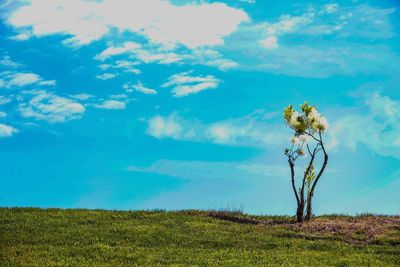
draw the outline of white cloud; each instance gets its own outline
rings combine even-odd
[[[281,15],[278,22],[271,24],[267,23],[255,26],[264,30],[265,37],[260,40],[260,44],[264,47],[268,49],[277,48],[278,46],[278,36],[284,35],[295,31],[299,28],[312,22],[315,16],[315,13],[310,11],[311,12],[307,12],[300,16]]]
[[[289,139],[289,133],[282,132],[282,126],[270,123],[267,114],[263,111],[256,111],[246,116],[207,124],[203,124],[195,120],[186,120],[175,114],[170,115],[165,117],[161,116],[156,116],[151,118],[147,121],[148,125],[147,132],[148,134],[157,138],[171,138],[177,140],[200,142],[206,142],[234,146],[263,147],[270,145],[279,145],[286,144]]]
[[[275,36],[269,36],[264,39],[260,41],[263,47],[268,48],[277,48],[278,46],[277,37]]]
[[[18,133],[18,130],[15,128],[11,126],[4,124],[0,123],[0,138],[9,137],[11,137],[13,134]]]
[[[208,89],[212,89],[216,88],[219,84],[220,80],[211,75],[203,76],[195,76],[191,75],[192,71],[184,72],[173,75],[169,77],[168,81],[162,84],[161,87],[172,87],[172,92],[175,97],[181,97],[186,96],[190,94],[195,94]]]
[[[93,97],[94,96],[89,94],[83,93],[79,93],[81,94],[69,95],[69,97],[80,100],[87,100]]]
[[[175,50],[174,48],[168,48],[160,46],[155,47],[154,45],[142,45],[131,42],[127,42],[120,46],[111,46],[96,56],[95,59],[102,61],[110,59],[117,56],[125,55],[129,55],[129,58],[137,61],[131,62],[124,60],[118,60],[113,64],[101,64],[99,67],[104,70],[111,68],[125,68],[127,72],[132,72],[136,74],[140,74],[140,70],[131,67],[142,63],[145,64],[157,63],[155,64],[182,64],[186,63],[191,64],[198,64],[208,66],[215,67],[223,71],[238,67],[238,63],[232,60],[224,58],[224,56],[219,52],[215,50],[206,48],[184,49]]]
[[[21,33],[10,37],[11,40],[18,41],[25,41],[31,38],[31,35],[27,33]]]
[[[190,94],[196,94],[204,90],[217,88],[218,83],[216,82],[202,82],[204,83],[200,83],[192,85],[179,85],[173,88],[172,92],[175,97],[181,97],[186,96]]]
[[[15,62],[8,56],[4,56],[1,60],[0,58],[0,65],[7,67],[14,68],[16,68],[20,66],[21,65]]]
[[[391,38],[395,33],[395,29],[391,22],[391,15],[395,12],[396,8],[383,8],[375,7],[364,4],[344,7],[340,7],[336,4],[329,4],[322,7],[322,8],[319,12],[313,11],[314,15],[310,23],[305,24],[298,28],[293,33],[309,35],[335,35],[336,38],[341,39],[354,38],[354,37],[370,39],[384,39]]]
[[[77,102],[71,99],[64,97],[59,96],[52,93],[41,90],[42,91],[24,91],[22,95],[23,99],[30,97],[29,101],[20,103],[18,109],[23,117],[28,118],[33,118],[39,120],[45,120],[51,123],[57,123],[75,119],[80,119],[83,115],[85,111],[84,106]]]
[[[222,3],[194,3],[178,6],[174,5],[168,1],[156,0],[129,1],[123,0],[87,1],[71,0],[30,0],[27,4],[12,12],[7,22],[16,28],[29,28],[34,36],[42,36],[56,34],[63,34],[72,36],[63,43],[76,46],[87,44],[99,39],[109,32],[109,28],[116,28],[122,31],[129,31],[143,36],[152,42],[170,46],[181,44],[191,48],[202,46],[218,45],[223,44],[223,38],[235,31],[239,24],[250,19],[244,11],[230,7]],[[224,18],[222,24],[220,18]]]
[[[207,66],[215,67],[223,71],[229,70],[232,69],[236,68],[240,65],[238,63],[230,59],[226,59],[221,53],[215,50],[209,49],[194,49],[191,54],[185,55],[187,56],[183,59],[189,62],[193,62],[193,64],[199,64]]]
[[[141,81],[139,81],[135,84],[127,83],[123,85],[123,87],[125,90],[129,90],[132,89],[138,92],[145,94],[149,94],[153,95],[157,94],[157,91],[154,89],[149,88],[145,87]]]
[[[131,52],[135,53],[134,54],[135,58],[147,64],[155,62],[159,64],[170,64],[178,62],[182,60],[183,59],[181,56],[174,52],[168,51],[158,51],[154,49],[149,50],[143,49],[139,49]]]
[[[366,4],[362,4],[352,8],[339,8],[336,13],[341,21],[342,29],[340,32],[340,37],[345,38],[352,38],[355,36],[368,40],[375,39],[387,39],[396,35],[396,28],[392,21],[392,16],[395,17],[396,8],[382,8],[371,6]]]
[[[274,177],[286,177],[289,175],[287,166],[262,164],[246,162],[219,162],[197,161],[184,161],[170,160],[162,159],[164,160],[159,160],[146,167],[130,166],[126,169],[129,171],[138,172],[153,173],[192,180],[214,180],[216,179],[243,180],[247,181],[252,178],[259,177],[257,178]]]
[[[8,88],[17,87],[23,87],[31,85],[36,84],[40,86],[52,86],[56,85],[56,81],[54,80],[43,80],[38,74],[26,72],[6,71],[1,73],[0,74],[0,88],[4,87]],[[19,64],[17,65],[13,65],[13,67],[16,67],[20,64],[16,63],[14,64]],[[7,63],[9,65],[13,63]]]
[[[4,112],[0,112],[0,118],[6,117],[7,115],[8,114]]]
[[[331,3],[324,6],[324,11],[329,14],[335,13],[338,9],[339,5],[335,3]]]
[[[42,81],[38,83],[39,85],[44,86],[55,86],[56,84],[56,80],[45,80],[47,81]]]
[[[94,105],[96,108],[112,110],[121,110],[126,108],[126,103],[121,101],[113,100],[106,100],[99,104],[96,104]]]
[[[115,99],[125,99],[129,97],[125,94],[112,94],[114,95],[110,95],[109,97]]]
[[[217,143],[225,144],[232,143],[233,143],[235,139],[238,135],[242,135],[246,133],[246,129],[241,127],[236,127],[230,123],[215,123],[208,128],[208,135]]]
[[[130,54],[132,59],[133,58],[140,61],[146,64],[152,63],[165,64],[169,64],[178,62],[182,60],[184,56],[179,55],[171,50],[161,47],[155,48],[152,46],[144,47],[138,43],[130,42],[126,42],[121,46],[112,46],[106,49],[94,58],[100,61],[104,61],[108,59],[113,57],[118,56],[125,54]]]
[[[117,47],[112,46],[106,49],[96,56],[95,58],[100,61],[104,61],[112,57],[124,54],[131,51],[141,47],[141,45],[137,43],[133,42],[125,42],[123,46]]]
[[[256,0],[240,0],[238,1],[247,3],[252,4],[256,3]]]
[[[101,80],[106,80],[115,78],[117,75],[113,73],[104,73],[100,75],[96,75],[96,79],[97,78]]]
[[[11,25],[17,28],[31,28],[31,35],[40,36],[55,34],[62,34],[73,35],[69,39],[65,40],[65,44],[76,45],[84,45],[100,38],[108,32],[108,28],[102,23],[102,19],[95,14],[98,7],[95,2],[71,0],[65,1],[39,0],[32,0],[16,10],[9,16],[8,21]]]
[[[306,25],[312,22],[315,16],[315,12],[307,12],[302,15],[299,16],[283,15],[280,17],[278,22],[271,24],[267,24],[266,27],[266,33],[269,35],[280,35],[288,33],[293,32],[300,27],[304,25]]]
[[[399,146],[400,128],[398,122],[400,119],[400,102],[375,92],[367,97],[366,104],[368,111],[361,115],[355,113],[344,116],[333,123],[329,133],[328,146],[332,149],[337,148],[342,146],[354,150],[361,144],[380,155],[387,156],[391,156],[400,159],[400,144]]]
[[[238,47],[234,49],[247,59],[245,63],[239,61],[241,66],[245,65],[243,69],[247,68],[294,76],[319,77],[342,74],[351,75],[357,73],[387,73],[386,68],[398,69],[398,60],[387,60],[393,57],[398,58],[398,56],[390,50],[386,43],[380,45],[376,43],[370,43],[371,38],[377,40],[391,38],[395,33],[395,29],[391,21],[391,15],[395,12],[395,8],[379,8],[363,4],[341,7],[334,2],[320,7],[309,6],[301,15],[293,16],[288,14],[280,16],[276,22],[272,23],[263,22],[249,26],[247,30],[242,32],[246,39],[255,38],[247,43],[258,42],[261,48],[255,47],[251,48],[255,59],[249,58],[249,53],[240,53],[249,49],[249,44],[243,44],[244,47]],[[285,41],[287,35],[294,35],[300,42]],[[323,35],[329,35],[333,37],[326,41]],[[388,68],[374,67],[378,65],[386,65]],[[267,49],[263,53],[262,48]],[[236,41],[240,38],[236,36]]]
[[[135,61],[117,60],[114,65],[112,65],[113,68],[118,69],[123,69],[124,72],[128,73],[132,73],[137,75],[141,73],[141,70],[135,67],[136,66],[140,64],[140,62]]]
[[[208,138],[213,142],[218,144],[233,145],[256,146],[260,146],[282,144],[286,142],[287,138],[281,138],[286,135],[281,133],[276,125],[264,125],[264,126],[259,123],[255,123],[250,120],[249,122],[236,121],[232,122],[231,121],[214,123],[208,126],[206,130],[206,134]],[[268,127],[270,130],[268,131]]]
[[[266,49],[262,47],[253,47],[250,54],[243,46],[234,57],[245,58],[245,60],[239,60],[240,66],[239,70],[246,71],[260,71],[282,75],[302,77],[321,78],[329,77],[335,75],[377,74],[388,75],[396,75],[400,67],[400,56],[385,45],[359,44],[355,43],[349,44],[345,42],[338,42],[333,47],[331,41],[329,47],[321,41],[310,46],[307,45],[281,46],[275,49]]]
[[[0,105],[3,105],[8,103],[12,101],[12,99],[8,97],[2,96],[0,96]],[[1,85],[0,87],[1,89]]]
[[[152,136],[160,139],[161,138],[169,137],[170,138],[174,138],[178,139],[181,135],[182,127],[178,121],[176,115],[171,115],[167,117],[157,116],[152,117],[148,120],[148,124],[147,133]]]
[[[101,64],[100,63],[99,68],[103,70],[103,71],[111,69],[114,69],[114,71],[118,71],[121,70],[126,73],[130,73],[138,75],[142,71],[135,66],[142,64],[140,62],[136,61],[121,60],[117,60],[113,63],[105,64]],[[96,58],[98,57],[97,55]]]
[[[21,87],[39,82],[41,79],[39,75],[32,73],[15,73],[17,74],[13,74],[7,77],[9,80],[6,86],[9,87],[15,87],[13,86]]]

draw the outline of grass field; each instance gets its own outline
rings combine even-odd
[[[274,265],[289,266],[400,266],[400,217],[370,216],[349,217],[343,216],[325,216],[316,218],[313,222],[301,225],[293,224],[290,217],[254,217],[237,213],[211,213],[203,211],[164,212],[160,211],[125,211],[36,209],[32,208],[0,208],[0,266],[146,266],[168,265],[181,266],[206,266],[213,265],[236,266]]]

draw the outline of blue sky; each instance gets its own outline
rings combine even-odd
[[[397,1],[215,1],[41,0],[3,1],[0,5],[0,183],[0,205],[75,208],[136,209],[170,209],[243,207],[244,211],[257,214],[294,214],[295,202],[290,186],[289,169],[283,153],[292,132],[284,124],[281,114],[284,107],[306,101],[317,105],[330,124],[325,138],[330,158],[328,169],[318,185],[315,200],[315,213],[354,213],[369,212],[391,214],[400,213],[400,171],[400,70],[399,5]],[[305,162],[300,162],[297,168],[301,174]]]

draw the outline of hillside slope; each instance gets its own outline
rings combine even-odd
[[[71,210],[20,208],[0,208],[0,266],[103,266],[194,265],[198,266],[211,265],[242,266],[268,265],[299,266],[354,266],[400,266],[400,217],[371,216],[353,217],[318,217],[314,222],[300,226],[292,224],[290,218],[280,217],[253,217],[237,214],[211,214],[199,211],[163,212],[134,211],[130,212],[93,210]]]

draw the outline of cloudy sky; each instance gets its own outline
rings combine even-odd
[[[400,212],[400,40],[399,36],[400,14],[398,1],[294,1],[228,0],[224,1],[98,0],[7,0],[0,3],[0,206],[28,206],[74,208],[139,209],[169,209],[242,207],[247,212],[258,214],[294,214],[295,200],[290,186],[289,171],[283,152],[288,143],[291,131],[283,124],[282,111],[288,104],[298,105],[306,100],[317,105],[330,124],[325,138],[330,156],[328,168],[317,187],[315,213],[354,213],[369,212],[392,214]],[[300,173],[306,162],[299,162],[298,169]]]

